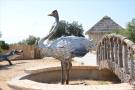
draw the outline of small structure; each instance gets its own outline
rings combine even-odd
[[[86,32],[86,35],[88,35],[90,39],[91,37],[94,41],[96,43],[106,34],[111,32],[115,30],[123,30],[123,28],[115,22],[109,17],[108,16],[104,16],[100,21],[96,23],[93,27]]]

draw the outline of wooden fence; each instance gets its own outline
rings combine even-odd
[[[111,70],[118,76],[121,81],[122,82],[126,82],[131,81],[129,80],[135,81],[135,43],[134,43],[126,38],[126,37],[121,36],[121,35],[110,34],[105,36],[104,36],[98,44],[97,47],[97,62],[99,66],[100,69],[102,69],[106,68]]]
[[[15,59],[21,59],[25,60],[32,59],[39,59],[40,57],[40,49],[33,45],[32,46],[30,45],[23,45],[13,44],[15,45],[10,45],[10,49],[9,50],[15,49],[19,49],[23,50],[23,53],[21,54],[22,55]]]

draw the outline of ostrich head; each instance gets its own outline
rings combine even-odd
[[[53,10],[55,11],[51,11],[53,12],[47,16],[52,16],[56,18],[58,17],[58,13],[57,10]]]
[[[56,20],[57,24],[59,21],[59,15],[57,10],[53,10],[55,11],[51,11],[53,12],[47,16],[53,16]]]

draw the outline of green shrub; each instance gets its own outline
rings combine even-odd
[[[9,45],[6,43],[4,42],[6,41],[0,41],[0,48],[3,49],[8,50],[9,49]]]

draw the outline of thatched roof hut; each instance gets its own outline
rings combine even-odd
[[[104,34],[109,33],[115,30],[123,30],[123,28],[115,22],[109,17],[107,16],[105,16],[91,28],[86,32],[86,35],[89,35],[90,38],[94,39],[95,42],[99,41],[102,37]]]

